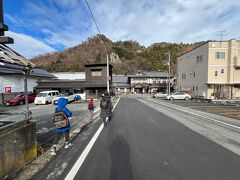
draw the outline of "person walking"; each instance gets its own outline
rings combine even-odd
[[[92,98],[89,102],[88,100],[88,108],[90,115],[90,119],[93,119],[93,115],[95,106],[94,103],[93,99]]]
[[[58,105],[55,111],[54,117],[57,119],[55,124],[55,121],[54,120],[55,128],[55,136],[53,148],[52,147],[51,153],[52,155],[56,155],[57,145],[62,135],[64,135],[65,139],[65,148],[67,148],[72,145],[69,141],[69,132],[71,128],[71,126],[68,118],[72,116],[72,112],[66,107],[67,103],[67,100],[64,98],[60,98],[58,101]],[[63,122],[64,125],[60,124],[57,125],[60,121]],[[65,121],[65,125],[64,123]],[[65,127],[62,127],[63,126]]]
[[[107,91],[104,95],[103,93],[100,103],[100,105],[101,111],[100,116],[102,119],[105,127],[107,124],[107,117],[109,121],[111,121],[112,115],[112,108],[111,95],[110,97]]]

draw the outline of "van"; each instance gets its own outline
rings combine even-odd
[[[52,103],[53,100],[57,95],[58,97],[59,91],[53,90],[51,91],[43,91],[39,93],[35,99],[34,103],[37,105],[40,104],[45,104]]]

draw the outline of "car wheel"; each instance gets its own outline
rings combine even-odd
[[[25,102],[21,101],[20,100],[19,105],[23,105],[24,103]]]
[[[172,97],[170,97],[170,100],[174,100],[174,98]]]
[[[46,101],[45,104],[48,104],[48,101]]]
[[[185,97],[185,100],[189,100],[189,97]]]

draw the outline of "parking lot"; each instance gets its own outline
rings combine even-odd
[[[32,120],[36,122],[37,132],[37,142],[44,148],[51,146],[54,138],[54,129],[52,121],[52,116],[54,112],[54,111],[57,106],[52,104],[44,105],[36,105],[32,103],[28,105],[30,106],[29,107],[32,112]],[[72,128],[73,129],[79,124],[81,123],[84,118],[88,116],[87,103],[81,102],[74,102],[67,105],[70,111],[71,110],[73,114],[70,120]],[[9,112],[14,114],[15,113],[17,114],[23,112],[25,107],[24,105],[19,105],[17,106],[0,106],[0,112],[2,113],[6,112],[7,113]],[[24,119],[24,115],[0,115],[0,119],[2,120],[6,120],[11,121],[20,120]],[[98,102],[97,100],[96,105],[98,108]]]
[[[168,100],[160,99],[163,101],[167,101],[165,102],[171,103],[182,106],[191,108],[202,111],[206,112],[213,113],[225,116],[232,118],[239,119],[240,121],[240,102],[236,103],[224,103],[224,101],[220,102],[211,102],[199,100],[187,100],[189,101],[183,100],[176,100],[170,101],[172,100]]]

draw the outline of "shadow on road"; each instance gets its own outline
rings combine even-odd
[[[111,165],[110,180],[133,180],[132,169],[130,161],[130,149],[128,144],[125,139],[121,136],[119,135],[111,142],[109,150],[111,158]]]

